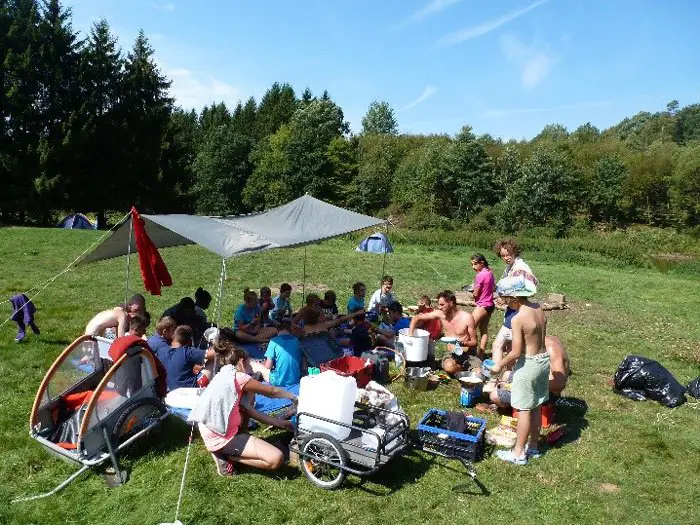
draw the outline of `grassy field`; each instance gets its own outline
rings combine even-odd
[[[288,468],[272,475],[246,470],[232,479],[217,478],[212,461],[199,440],[193,446],[181,520],[189,524],[248,523],[346,523],[482,523],[499,524],[552,522],[637,524],[697,523],[697,473],[700,469],[699,404],[692,401],[672,411],[654,402],[634,402],[613,394],[608,382],[622,358],[631,353],[658,359],[684,384],[700,374],[700,284],[695,276],[666,275],[650,269],[558,263],[542,252],[524,254],[541,281],[541,296],[549,292],[566,293],[571,309],[549,313],[549,333],[560,336],[570,352],[574,371],[567,394],[586,401],[588,409],[582,420],[562,411],[573,429],[566,440],[529,465],[518,469],[489,456],[477,464],[478,476],[490,494],[480,495],[459,464],[417,453],[398,459],[369,480],[350,477],[339,491],[325,492],[310,485],[298,470]],[[41,337],[30,335],[23,345],[14,344],[14,325],[9,323],[0,328],[0,502],[0,523],[157,523],[173,520],[188,433],[185,423],[168,419],[160,429],[132,448],[121,463],[131,471],[131,481],[117,489],[107,489],[99,475],[87,474],[54,497],[29,503],[8,504],[14,497],[47,491],[72,472],[73,468],[48,455],[28,435],[28,416],[35,391],[53,358],[80,333],[93,313],[123,301],[125,294],[125,258],[80,267],[63,275],[36,298]],[[11,228],[0,230],[0,297],[7,298],[56,275],[101,235],[95,232]],[[398,299],[413,304],[419,295],[471,283],[470,247],[424,247],[402,244],[398,253],[389,256],[386,271],[394,276]],[[353,252],[353,240],[338,240],[308,247],[307,290],[334,288],[344,304],[354,280],[363,280],[371,291],[381,273],[381,257]],[[303,248],[243,256],[229,261],[222,320],[228,323],[245,287],[302,281]],[[222,261],[196,246],[161,251],[176,283],[159,297],[148,298],[149,310],[157,315],[199,286],[215,291]],[[458,408],[458,386],[446,384],[427,394],[408,391],[401,383],[391,386],[414,423],[429,407]],[[142,290],[135,259],[132,263],[130,293]],[[497,276],[503,265],[489,254]],[[0,307],[3,321],[11,312],[6,303]],[[496,312],[491,326],[494,333],[502,317]]]

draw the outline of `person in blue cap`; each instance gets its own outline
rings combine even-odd
[[[518,465],[525,465],[529,458],[539,458],[538,443],[541,419],[540,406],[549,399],[550,358],[545,346],[547,321],[539,304],[529,300],[536,292],[536,284],[522,276],[503,278],[497,283],[496,291],[508,307],[517,311],[512,320],[512,350],[499,360],[491,370],[494,375],[514,364],[511,386],[511,405],[520,412],[516,431],[517,437],[515,447],[511,450],[502,450],[497,452],[497,458]]]

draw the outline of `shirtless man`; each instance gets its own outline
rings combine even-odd
[[[409,335],[412,335],[419,322],[437,319],[441,321],[445,336],[457,338],[464,351],[460,356],[453,354],[444,358],[442,364],[443,369],[449,374],[455,374],[465,369],[467,362],[471,368],[477,368],[481,366],[481,362],[476,356],[477,339],[475,322],[471,313],[458,309],[455,296],[453,292],[446,290],[438,294],[438,309],[433,311],[416,315],[411,320],[409,328]]]
[[[115,331],[117,337],[123,337],[129,329],[129,319],[137,315],[144,315],[145,311],[145,299],[143,295],[139,294],[135,294],[126,305],[119,305],[110,310],[103,311],[94,316],[87,325],[85,331],[86,335],[104,336],[110,329]]]
[[[570,364],[569,357],[559,338],[554,336],[545,336],[545,347],[550,359],[549,388],[550,398],[555,397],[559,397],[566,386],[570,372]],[[491,392],[490,396],[491,402],[500,407],[506,408],[511,406],[511,391],[499,385],[497,389]]]
[[[533,282],[520,276],[505,278],[498,282],[496,290],[507,306],[517,311],[512,320],[512,350],[491,369],[494,375],[515,362],[511,392],[511,405],[520,412],[516,432],[516,443],[514,449],[497,451],[497,456],[502,460],[518,465],[525,465],[529,458],[538,458],[540,454],[537,448],[541,421],[540,407],[549,397],[549,384],[550,358],[545,348],[546,319],[540,305],[528,299],[537,292]]]

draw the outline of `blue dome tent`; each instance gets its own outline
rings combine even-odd
[[[86,216],[80,213],[76,213],[65,217],[65,218],[60,221],[57,227],[65,229],[85,229],[92,230],[97,229]]]
[[[380,278],[380,286],[381,284],[381,280],[385,274],[386,260],[387,253],[392,253],[394,252],[393,248],[386,235],[380,232],[374,232],[360,242],[355,251],[372,253],[383,254],[382,268]]]
[[[375,232],[361,241],[359,245],[357,246],[356,251],[383,254],[394,252],[393,248],[386,235],[380,232]]]

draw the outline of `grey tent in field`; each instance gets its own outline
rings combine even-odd
[[[306,195],[281,206],[259,213],[245,215],[216,217],[179,214],[155,215],[141,214],[147,234],[157,248],[197,244],[217,254],[225,259],[248,252],[307,245],[384,223],[384,220],[350,211],[327,203],[310,196]],[[130,220],[126,219],[113,233],[78,263],[84,264],[120,256],[136,251],[135,241],[130,235]]]

